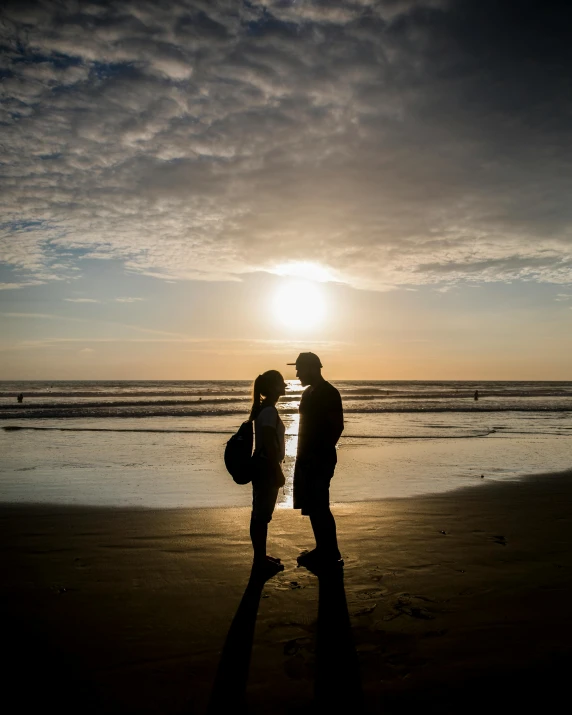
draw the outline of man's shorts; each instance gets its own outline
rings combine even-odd
[[[335,462],[297,462],[294,477],[294,499],[293,508],[301,509],[302,515],[310,516],[313,512],[329,509],[330,500],[329,487],[335,468]]]
[[[268,523],[272,520],[272,515],[276,504],[279,487],[270,485],[266,482],[261,483],[253,486],[252,519],[259,522]]]

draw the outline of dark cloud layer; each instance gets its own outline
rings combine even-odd
[[[266,0],[258,2],[182,0],[163,7],[154,2],[63,2],[5,3],[0,26],[2,51],[0,59],[3,185],[0,260],[21,270],[19,284],[65,276],[81,265],[81,257],[121,258],[132,269],[163,277],[225,278],[291,261],[310,260],[329,266],[335,275],[358,286],[381,288],[395,284],[520,279],[572,283],[571,131],[572,13],[568,3],[484,0],[366,0],[342,1]]]

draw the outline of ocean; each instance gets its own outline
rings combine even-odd
[[[248,506],[251,498],[250,488],[236,485],[225,471],[222,457],[226,441],[249,414],[251,383],[246,381],[1,381],[0,394],[0,501],[117,506],[186,507]],[[529,474],[557,472],[572,467],[572,382],[362,381],[332,381],[342,395],[346,426],[338,447],[338,465],[331,489],[333,502],[357,501],[435,493],[496,480],[517,479]],[[294,379],[278,405],[287,430],[285,471],[287,482],[279,497],[279,509],[292,506],[292,474],[296,448],[301,385]],[[15,398],[20,392],[25,396],[21,405]]]

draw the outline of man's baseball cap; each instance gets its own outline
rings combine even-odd
[[[323,368],[322,364],[318,356],[311,352],[306,352],[298,354],[299,355],[294,363],[287,363],[287,365],[306,365],[310,367],[314,367]]]

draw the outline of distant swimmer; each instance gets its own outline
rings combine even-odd
[[[479,393],[478,390],[475,390],[474,396],[474,400],[477,401],[478,401],[479,397]]]
[[[23,393],[21,393],[17,395],[17,401],[18,403],[22,403],[24,398]]]

